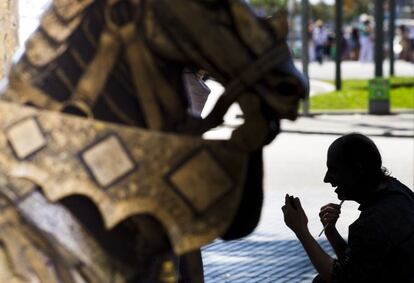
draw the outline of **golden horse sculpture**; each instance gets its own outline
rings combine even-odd
[[[43,16],[37,29],[27,42],[24,51],[12,66],[5,85],[1,91],[0,114],[0,282],[98,282],[203,282],[199,248],[217,238],[234,239],[248,235],[256,226],[260,216],[262,197],[262,147],[272,141],[279,131],[279,120],[285,118],[293,120],[297,117],[298,103],[308,92],[307,82],[294,67],[286,41],[287,29],[286,18],[282,16],[264,20],[256,17],[243,1],[227,0],[54,0]],[[225,92],[205,120],[191,115],[183,78],[183,71],[188,68],[204,71],[225,86]],[[244,114],[244,123],[235,130],[229,140],[204,140],[203,133],[222,124],[224,114],[233,102],[238,102]]]

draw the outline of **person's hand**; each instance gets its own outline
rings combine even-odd
[[[322,207],[321,207],[319,215],[319,216],[324,228],[327,224],[328,225],[324,231],[328,231],[334,229],[341,212],[341,206],[337,204],[330,203],[326,205]]]
[[[284,220],[286,224],[295,234],[299,234],[307,231],[308,227],[307,228],[308,220],[306,214],[301,205],[299,198],[295,198],[286,194],[285,199],[285,204],[282,209],[284,216]]]

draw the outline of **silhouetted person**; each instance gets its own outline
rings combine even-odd
[[[382,162],[380,154],[374,142],[364,135],[354,133],[337,138],[329,148],[327,159],[327,171],[323,182],[332,184],[340,200],[351,200],[359,203],[360,216],[349,228],[348,243],[340,236],[335,226],[340,213],[340,205],[330,204],[322,207],[319,215],[324,226],[328,224],[325,233],[337,256],[337,260],[333,258],[323,250],[309,232],[307,225],[308,220],[298,198],[294,198],[287,195],[285,204],[282,208],[286,224],[297,236],[319,274],[312,282],[393,283],[414,283],[414,193],[404,185],[394,178],[388,175],[386,169],[382,167]]]

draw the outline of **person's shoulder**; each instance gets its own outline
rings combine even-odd
[[[414,192],[409,188],[397,179],[393,177],[387,176],[385,182],[385,195],[383,198],[384,203],[390,205],[398,206],[402,205],[406,205],[414,211]]]
[[[410,191],[414,194],[414,192],[396,178],[391,176],[387,176],[386,179],[386,180],[390,187],[396,188],[400,188],[406,190],[408,189]]]
[[[381,231],[387,234],[393,231],[391,234],[396,234],[400,233],[401,235],[414,232],[414,193],[406,186],[393,177],[387,177],[386,186],[381,194],[374,203],[361,214],[361,224],[369,230],[373,230],[379,232]]]

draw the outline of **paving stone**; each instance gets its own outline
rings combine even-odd
[[[239,240],[229,241],[217,240],[209,245],[202,249],[206,283],[219,283],[223,282],[240,283],[252,283],[256,282],[265,283],[281,283],[285,282],[294,283],[302,283],[311,282],[316,273],[299,241],[294,237],[293,233],[287,233],[279,231],[275,228],[275,223],[281,222],[281,215],[276,217],[268,213],[264,213],[260,225],[253,234],[248,237]],[[317,240],[328,253],[334,254],[328,242],[324,237]],[[267,203],[271,203],[275,195],[270,194]]]

